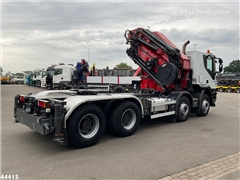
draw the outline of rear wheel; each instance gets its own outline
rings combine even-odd
[[[114,92],[117,93],[124,93],[125,91],[125,90],[122,86],[118,86],[114,88]]]
[[[71,85],[66,85],[68,86],[64,87],[65,90],[69,90],[73,88],[73,86]]]
[[[75,112],[69,121],[68,127],[68,131],[69,137],[71,144],[72,144],[77,147],[86,147],[91,146],[97,143],[100,139],[105,130],[106,124],[106,122],[104,114],[100,108],[98,106],[94,105],[88,105],[81,108]]]
[[[185,96],[182,96],[180,99],[179,103],[177,107],[177,122],[182,122],[187,120],[189,116],[190,111],[191,111],[189,99]]]
[[[114,108],[114,107],[118,106],[119,103],[122,103],[117,100],[111,100],[111,101],[107,103],[104,109],[104,112],[106,120],[106,131],[111,132],[112,132],[110,124],[110,119],[111,113]]]
[[[112,130],[116,135],[121,136],[123,137],[132,135],[137,129],[140,122],[141,114],[139,107],[134,103],[129,101],[125,102],[124,102],[117,107],[113,112],[110,117],[110,121],[109,122]]]
[[[210,100],[208,95],[206,94],[204,94],[201,101],[196,113],[198,116],[206,116],[208,113],[210,109]]]
[[[240,93],[240,88],[237,88],[236,91],[238,93]]]

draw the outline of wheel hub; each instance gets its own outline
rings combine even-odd
[[[97,134],[95,133],[97,133],[100,126],[100,124],[99,120],[97,116],[93,114],[88,114],[83,117],[82,118],[79,123],[78,128],[79,126],[79,133],[82,137],[87,138],[91,138]]]
[[[123,123],[125,126],[129,125],[130,121],[131,123],[131,118],[129,113],[126,113],[123,118]]]
[[[134,111],[131,109],[127,109],[123,114],[121,119],[122,127],[125,129],[130,130],[133,126],[134,128],[134,126],[136,122],[136,116],[135,111]]]
[[[208,110],[210,106],[208,101],[204,99],[202,105],[203,112],[206,113]]]
[[[188,114],[189,108],[187,104],[183,102],[180,107],[180,112],[182,116],[183,117],[184,117]]]
[[[90,119],[88,119],[82,123],[82,129],[86,130],[90,130],[93,126],[93,121]]]

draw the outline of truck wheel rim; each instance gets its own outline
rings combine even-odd
[[[208,101],[205,99],[204,98],[202,105],[203,114],[204,112],[205,114],[208,110],[210,106]]]
[[[123,114],[121,120],[122,127],[127,130],[129,130],[134,127],[134,126],[136,122],[136,115],[135,111],[131,109],[127,109]]]
[[[182,102],[180,108],[180,113],[183,118],[186,117],[189,112],[189,108],[187,104],[184,102]]]
[[[87,139],[91,138],[96,135],[99,129],[100,125],[100,124],[99,120],[97,116],[93,114],[85,114],[87,115],[83,116],[79,123],[78,127],[80,135],[85,138]]]

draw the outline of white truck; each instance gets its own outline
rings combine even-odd
[[[99,76],[85,76],[86,81],[82,82],[78,82],[78,74],[74,74],[76,73],[75,67],[72,65],[59,65],[54,67],[55,73],[54,71],[52,89],[67,90],[74,88],[77,89],[98,89],[99,91],[112,92],[128,92],[130,88],[131,90],[131,85],[133,80],[140,80],[140,76],[124,76],[123,77],[124,73],[119,73],[120,76],[116,73],[112,71],[111,74],[113,76],[105,76],[101,69]],[[118,70],[118,72],[122,72],[120,71]]]
[[[102,136],[107,125],[117,135],[123,137],[132,135],[137,129],[141,119],[152,119],[167,116],[174,122],[182,122],[187,120],[191,112],[199,116],[205,116],[209,113],[210,106],[215,106],[217,95],[215,87],[217,82],[215,77],[216,73],[216,63],[219,62],[219,71],[222,72],[222,62],[221,58],[216,58],[211,52],[201,52],[197,51],[185,52],[185,48],[189,41],[184,44],[182,52],[168,39],[161,32],[152,32],[147,29],[139,28],[132,30],[127,30],[125,33],[126,42],[131,45],[126,51],[129,57],[138,65],[142,68],[141,81],[133,81],[134,93],[100,93],[94,90],[75,89],[69,90],[55,90],[43,91],[35,95],[30,93],[26,95],[19,94],[15,96],[14,114],[15,122],[19,122],[27,126],[33,130],[43,135],[53,135],[53,141],[63,145],[71,144],[77,147],[87,147],[96,144]],[[85,91],[87,94],[83,95]]]
[[[34,71],[32,79],[33,83],[33,86],[40,87],[45,87],[46,81],[46,76],[45,78],[46,74],[46,71],[43,69],[38,69]]]
[[[14,84],[24,84],[24,78],[22,77],[14,77],[12,78],[11,79],[11,83]]]
[[[48,90],[50,88],[51,90],[53,76],[54,74],[54,70],[55,72],[54,67],[56,65],[52,65],[48,67],[43,69],[38,69],[34,71],[32,72],[34,72],[32,76],[32,85],[38,87],[45,88],[45,86]]]

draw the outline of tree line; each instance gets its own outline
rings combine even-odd
[[[240,60],[238,59],[239,60],[234,60],[231,62],[230,62],[228,66],[224,67],[224,72],[228,72],[235,73],[239,72],[240,74]]]

